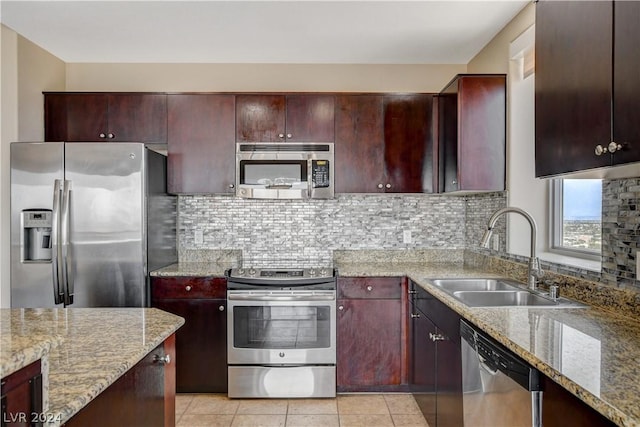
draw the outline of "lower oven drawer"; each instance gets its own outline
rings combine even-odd
[[[228,366],[228,397],[233,398],[305,398],[336,397],[336,373],[335,366]]]

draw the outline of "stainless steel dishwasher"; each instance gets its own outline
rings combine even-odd
[[[497,427],[542,426],[542,396],[540,374],[535,368],[481,331],[462,320],[460,324],[461,340],[464,425],[476,427]]]

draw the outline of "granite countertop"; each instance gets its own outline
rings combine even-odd
[[[56,426],[64,423],[174,332],[185,322],[183,318],[153,308],[54,308],[50,309],[0,309],[0,336],[2,347],[0,372],[12,372],[30,363],[47,352],[39,350],[44,346],[49,352],[47,356],[48,377],[44,385],[48,398],[48,408],[46,415],[48,426]],[[10,343],[12,347],[5,347],[5,343]],[[30,355],[24,357],[19,354]]]
[[[465,305],[429,283],[429,278],[474,277],[500,277],[500,275],[483,268],[465,266],[463,262],[398,262],[395,258],[382,262],[359,262],[352,260],[333,262],[340,276],[407,276],[462,316],[476,325],[590,406],[617,424],[623,426],[640,426],[640,323],[636,320],[597,307],[577,308],[473,308]],[[174,264],[151,274],[161,276],[222,276],[227,265],[215,263],[189,263]]]
[[[473,308],[465,305],[429,282],[429,278],[468,277],[496,277],[496,273],[489,273],[483,269],[466,267],[461,264],[424,264],[344,263],[336,265],[341,276],[407,276],[462,316],[476,325],[590,406],[617,424],[623,426],[640,426],[640,323],[636,320],[594,307],[580,308]]]

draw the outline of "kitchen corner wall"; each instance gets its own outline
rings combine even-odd
[[[340,194],[330,200],[249,200],[226,196],[179,196],[179,261],[186,261],[184,254],[191,249],[242,249],[244,260],[257,265],[275,260],[289,260],[300,264],[328,265],[332,263],[334,250],[403,249],[464,249],[473,242],[479,242],[486,220],[495,209],[506,206],[506,193],[489,193],[464,196],[417,194]],[[411,243],[405,243],[402,236],[405,230],[411,231]],[[201,231],[203,240],[196,241],[196,237]]]

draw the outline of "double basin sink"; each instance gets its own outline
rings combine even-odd
[[[497,278],[453,278],[449,279],[427,279],[431,284],[441,289],[466,305],[472,307],[524,307],[547,308],[582,308],[586,305],[564,298],[551,299],[542,292],[525,289],[520,283],[507,279]]]

